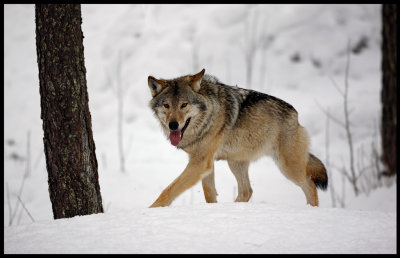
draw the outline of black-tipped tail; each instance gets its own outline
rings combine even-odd
[[[307,175],[311,177],[317,188],[319,188],[322,190],[326,190],[328,185],[328,178],[327,173],[325,167],[321,161],[316,157],[313,154],[309,153],[309,159],[307,165]]]

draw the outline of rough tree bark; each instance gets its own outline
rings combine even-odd
[[[86,72],[84,61],[83,34],[81,28],[81,9],[79,4],[72,5],[46,4],[39,4],[35,5],[37,59],[39,70],[40,93],[41,99],[41,117],[43,121],[44,145],[48,175],[49,192],[52,205],[54,219],[64,218],[103,212],[102,201],[98,179],[98,168],[91,126],[91,117],[88,105],[88,95],[86,81]]]
[[[382,89],[381,93],[382,111],[382,122],[381,126],[382,144],[382,160],[386,167],[384,175],[391,176],[397,174],[396,153],[397,127],[397,55],[397,4],[383,4],[382,7]]]

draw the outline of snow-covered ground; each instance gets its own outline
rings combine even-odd
[[[100,185],[105,214],[100,214],[53,221],[43,149],[38,74],[36,58],[34,5],[4,5],[4,244],[6,253],[281,253],[396,253],[396,183],[363,193],[356,197],[348,182],[343,185],[339,169],[348,164],[349,157],[345,130],[333,122],[329,123],[329,154],[326,150],[326,116],[318,106],[328,109],[332,115],[343,121],[343,99],[334,86],[334,82],[343,90],[345,74],[347,44],[360,51],[351,51],[349,77],[349,101],[352,131],[358,167],[367,166],[371,159],[371,146],[376,145],[379,152],[380,87],[380,48],[381,36],[380,5],[82,5],[82,15],[89,101],[99,172]],[[226,163],[221,161],[215,163],[218,204],[205,204],[200,183],[177,198],[170,208],[147,209],[170,182],[180,174],[187,162],[186,154],[174,148],[165,138],[148,105],[151,96],[147,86],[147,76],[169,78],[199,72],[202,68],[225,83],[262,91],[286,100],[298,110],[300,123],[308,130],[311,141],[311,152],[330,165],[330,183],[334,185],[337,195],[344,198],[345,208],[333,207],[330,188],[325,192],[319,191],[320,208],[306,207],[304,195],[299,187],[288,181],[269,158],[263,158],[250,165],[250,178],[254,192],[251,201],[245,204],[232,203],[237,192],[236,182]],[[120,172],[117,139],[117,100],[115,91],[117,75],[125,88],[124,111],[125,173]],[[246,70],[244,50],[252,33],[259,39],[271,39],[256,51],[251,86],[246,85]],[[19,193],[26,210],[17,200]],[[368,181],[363,181],[365,188],[369,190]]]
[[[5,228],[5,253],[283,253],[396,253],[396,214],[374,211],[353,211],[335,208],[293,207],[289,205],[280,205],[241,203],[223,204],[201,204],[194,206],[187,205],[178,207],[148,209],[144,208],[132,209],[128,212],[118,212],[62,219],[50,222],[39,222],[31,224]]]

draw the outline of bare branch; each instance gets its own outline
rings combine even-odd
[[[21,197],[17,196],[18,199],[24,209],[27,213],[30,218],[31,218],[32,222],[35,222],[34,218],[32,216],[28,210],[25,206],[23,202],[20,198]]]
[[[356,177],[357,182],[359,178],[369,169],[373,168],[373,165],[371,164],[367,166],[362,168],[359,170],[359,173]]]
[[[349,181],[353,184],[353,188],[355,192],[356,196],[357,196],[359,191],[355,181],[357,181],[354,166],[354,153],[353,148],[352,135],[350,129],[349,117],[348,106],[348,87],[349,89],[348,79],[350,63],[350,40],[348,41],[347,50],[347,57],[345,73],[345,84],[344,99],[344,103],[345,125],[346,133],[349,147],[350,163],[351,181]]]
[[[26,170],[23,176],[19,191],[17,197],[19,198],[22,194],[22,192],[24,188],[25,181],[27,177],[26,174]],[[13,218],[15,217],[19,206],[19,202],[17,200],[16,202],[14,212],[12,216]]]
[[[13,221],[12,212],[12,208],[10,200],[9,189],[8,182],[6,182],[6,190],[7,198],[7,202],[9,209],[9,226],[11,226]]]
[[[328,117],[334,122],[344,128],[345,128],[345,124],[338,119],[333,116],[328,112],[320,105],[318,101],[315,101],[317,105],[324,114]]]
[[[332,81],[333,85],[337,91],[338,91],[341,96],[345,96],[344,95],[343,91],[342,91],[334,80],[329,74],[328,77],[331,81]]]
[[[17,225],[19,225],[22,217],[22,215],[24,211],[23,207],[22,209],[20,209],[17,222]]]
[[[352,114],[355,109],[354,106],[352,109],[351,107],[348,111],[348,114],[351,115],[351,112]],[[350,124],[351,126],[351,121]]]
[[[25,172],[23,176],[22,180],[17,197],[19,199],[22,194],[22,192],[24,188],[25,181],[28,177],[30,173],[30,132],[28,129],[27,138],[27,163]],[[11,225],[15,217],[18,210],[19,204],[19,203],[20,202],[16,201],[14,212],[13,211],[11,218],[12,216]]]
[[[328,176],[328,178],[332,178],[332,175],[330,167],[329,158],[329,117],[330,116],[326,116],[326,121],[325,140],[325,163]],[[335,194],[334,185],[331,180],[330,184],[328,185],[330,190],[331,195],[332,207],[336,207],[336,199]],[[329,115],[329,109],[328,107],[327,114]]]
[[[345,206],[345,202],[344,204],[345,196],[345,178],[343,175],[342,180],[342,198],[343,202],[341,204],[343,209]]]
[[[339,195],[335,195],[336,197],[336,199],[339,203],[342,208],[346,207],[345,206],[344,197],[341,198]]]
[[[26,166],[25,177],[29,177],[31,173],[31,159],[30,142],[30,130],[28,130],[27,135],[27,149]]]
[[[344,167],[340,169],[339,168],[339,173],[340,171],[342,175],[346,177],[345,178],[349,181],[352,182],[352,179],[345,168]]]

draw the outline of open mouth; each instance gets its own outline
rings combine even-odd
[[[170,131],[170,141],[173,146],[177,146],[183,137],[184,133],[190,122],[191,118],[190,116],[186,121],[185,124],[181,130],[178,130]]]

